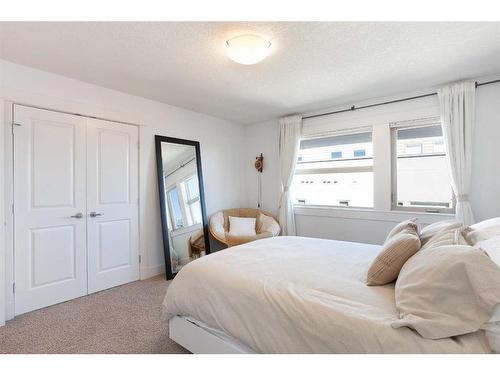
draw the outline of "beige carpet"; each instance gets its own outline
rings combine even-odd
[[[18,316],[0,328],[0,353],[189,353],[168,338],[168,324],[160,319],[160,308],[168,283],[162,275],[151,279],[135,282]]]

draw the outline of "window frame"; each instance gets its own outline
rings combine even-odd
[[[340,173],[371,172],[374,180],[375,169],[374,165],[375,159],[372,151],[372,157],[355,157],[344,159],[330,159],[322,161],[317,161],[315,163],[336,161],[337,162],[357,160],[370,159],[372,160],[372,166],[356,166],[348,167],[312,168],[299,170],[295,169],[294,174],[294,178],[298,175]],[[306,140],[317,139],[354,134],[371,133],[372,147],[373,148],[373,126],[366,126],[329,132],[320,136],[315,136],[301,137],[299,142]],[[373,206],[355,206],[333,205],[309,204],[305,203],[303,204],[294,202],[293,207],[313,207],[320,208],[341,209],[364,210],[374,210],[375,200],[375,186],[373,181]],[[301,163],[309,163],[299,159],[299,155],[295,162],[295,166]],[[300,144],[299,146],[299,153],[300,151]]]
[[[188,181],[194,178],[198,178],[196,173],[185,178],[179,182],[179,186],[181,186],[182,196],[182,200],[183,208],[186,214],[186,219],[188,223],[188,227],[199,224],[194,222],[195,215],[193,207],[197,202],[200,202],[200,195],[198,190],[198,196],[192,199],[189,192]],[[198,188],[199,190],[199,180],[198,183]]]
[[[452,207],[448,208],[444,207],[443,208],[437,207],[419,207],[397,206],[397,163],[398,159],[397,154],[397,131],[400,129],[410,129],[441,125],[440,120],[433,118],[426,121],[418,120],[420,119],[388,124],[390,128],[391,158],[391,211],[427,213],[434,214],[455,214],[456,210],[456,200],[452,188]],[[438,154],[446,156],[446,151]]]
[[[182,205],[179,186],[176,183],[166,190],[166,195],[169,214],[171,225],[172,223],[172,231],[175,231],[187,227],[184,225],[186,220],[185,215],[182,206]],[[177,190],[177,194],[179,206],[181,210],[182,220],[183,222],[183,226],[178,228],[174,228],[176,225],[175,216],[173,208],[170,194],[173,190]]]
[[[170,191],[177,190],[178,199],[182,216],[183,226],[178,228],[172,229],[174,231],[190,227],[201,223],[194,223],[193,205],[198,202],[201,204],[200,194],[194,198],[188,199],[188,192],[187,181],[194,177],[198,178],[195,172],[194,174],[188,176],[179,181],[172,184],[166,188],[166,200],[170,219],[173,227],[175,226],[174,215],[172,204],[170,196]],[[199,187],[199,180],[198,185]]]

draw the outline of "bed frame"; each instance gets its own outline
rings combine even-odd
[[[218,336],[184,317],[176,316],[169,320],[169,337],[174,341],[194,354],[250,354],[255,353],[243,345],[239,345],[231,340],[226,340]]]

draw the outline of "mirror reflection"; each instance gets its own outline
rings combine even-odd
[[[162,223],[164,227],[165,257],[169,257],[170,262],[166,261],[167,267],[167,276],[171,278],[185,265],[191,261],[207,254],[208,241],[206,241],[204,217],[204,206],[202,188],[201,164],[197,158],[199,145],[197,142],[181,140],[172,141],[172,138],[160,137],[163,139],[159,143],[159,155],[161,162],[159,173],[160,178],[160,190],[162,205]]]

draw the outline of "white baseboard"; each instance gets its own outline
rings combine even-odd
[[[13,302],[7,302],[5,306],[5,321],[10,321],[8,320],[14,319],[15,315],[14,304]]]
[[[156,265],[154,266],[141,268],[140,273],[140,279],[142,280],[150,278],[165,273],[165,265],[161,264],[160,265]]]

